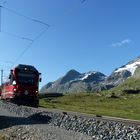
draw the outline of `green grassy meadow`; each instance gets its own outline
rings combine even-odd
[[[49,108],[62,109],[60,110],[79,112],[97,115],[104,116],[118,117],[130,119],[140,120],[140,75],[139,73],[140,69],[137,69],[134,76],[131,78],[129,78],[124,82],[118,86],[109,90],[104,91],[97,93],[92,93],[66,94],[61,97],[56,97],[40,98],[40,106]],[[129,90],[129,93],[124,92]]]
[[[110,94],[103,94],[105,93],[100,94],[92,93],[86,93],[84,94],[73,94],[65,95],[61,97],[57,97],[45,98],[40,99],[40,106],[48,108],[52,108],[59,109],[67,111],[81,112],[84,113],[97,115],[106,116],[118,117],[131,119],[140,120],[140,94],[125,94],[115,98],[116,97],[109,97]]]

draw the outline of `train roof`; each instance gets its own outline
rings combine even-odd
[[[28,69],[30,71],[37,71],[38,73],[38,71],[35,67],[31,65],[20,64],[15,67],[16,68],[22,70]]]

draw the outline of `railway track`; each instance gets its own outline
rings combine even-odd
[[[89,114],[78,112],[68,111],[57,109],[52,109],[39,107],[40,110],[41,108],[41,110],[50,112],[63,114],[65,115],[69,115],[81,117],[85,117],[85,118],[89,119],[93,118],[97,120],[104,121],[117,122],[129,125],[135,125],[140,126],[140,120],[135,120],[124,118],[113,117],[107,116],[103,116],[91,114]]]
[[[30,110],[34,110],[33,113],[30,114],[34,114],[36,112],[48,112],[64,115],[68,115],[72,116],[83,117],[88,119],[92,119],[93,118],[97,120],[103,121],[116,122],[117,122],[129,125],[135,125],[140,126],[140,120],[135,120],[124,118],[113,117],[107,116],[103,116],[91,114],[84,113],[78,112],[69,111],[57,109],[53,109],[40,107],[36,108],[27,106],[22,106],[20,107],[26,108]],[[8,106],[10,103],[10,107],[11,105],[15,106],[15,104],[13,103],[8,102]],[[4,100],[4,104],[6,105],[7,104]],[[1,102],[3,102],[2,100]]]
[[[134,139],[139,140],[140,138],[140,121],[135,120],[131,120],[119,118],[104,116],[98,116],[91,114],[80,113],[76,112],[66,111],[55,109],[51,109],[39,107],[40,108],[35,108],[24,106],[18,106],[14,104],[0,101],[0,107],[1,111],[0,116],[1,121],[0,122],[1,123],[0,128],[0,133],[3,134],[3,131],[9,135],[10,137],[13,136],[13,131],[17,136],[22,135],[28,133],[27,137],[34,134],[37,139],[43,140],[48,138],[48,133],[50,134],[49,136],[53,136],[57,134],[56,140],[60,140],[58,138],[59,136],[61,140],[64,137],[66,137],[66,140],[70,140],[79,139],[84,137],[85,140],[102,139],[109,139],[109,140],[113,139],[117,140],[121,139],[125,139],[129,140]],[[9,122],[6,125],[5,122]],[[28,132],[25,132],[27,128]],[[55,129],[53,128],[57,128],[57,130]],[[66,136],[70,136],[69,138]],[[4,115],[1,114],[4,113]],[[4,130],[2,129],[5,128]],[[60,132],[61,129],[61,134]],[[51,133],[54,132],[53,134]]]

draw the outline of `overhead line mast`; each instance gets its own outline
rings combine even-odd
[[[3,69],[1,69],[1,86],[3,82]]]

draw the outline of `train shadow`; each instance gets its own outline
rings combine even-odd
[[[42,112],[38,113],[32,115],[28,117],[23,117],[7,116],[0,116],[0,130],[6,128],[19,125],[26,125],[41,124],[48,124],[50,122],[51,118],[51,117],[46,115],[42,115]]]

